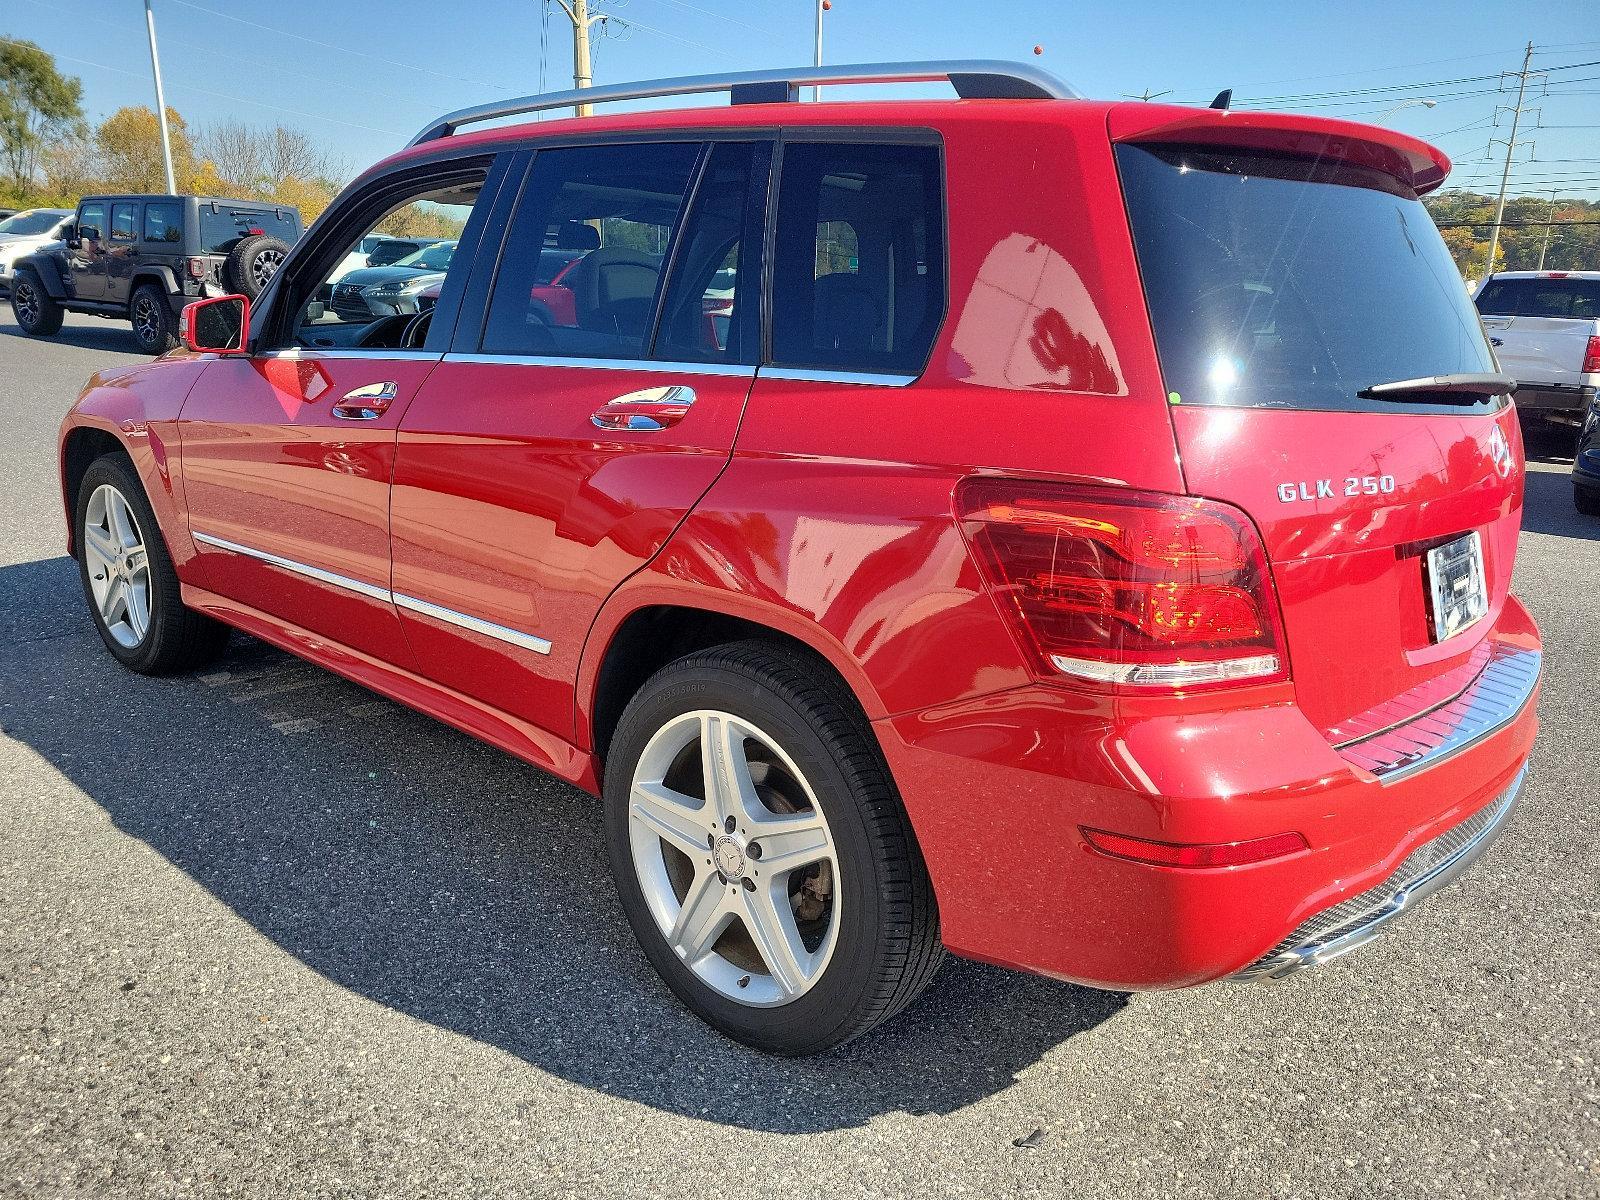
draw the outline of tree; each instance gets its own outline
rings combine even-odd
[[[0,158],[19,192],[34,182],[42,151],[55,139],[69,134],[82,125],[81,86],[79,79],[62,76],[56,69],[53,57],[31,42],[0,40]]]
[[[99,159],[100,184],[107,190],[135,192],[164,192],[166,188],[159,123],[154,110],[141,106],[121,108],[105,120],[94,133]],[[180,188],[185,186],[194,169],[194,156],[183,117],[169,107],[167,111],[175,176]]]

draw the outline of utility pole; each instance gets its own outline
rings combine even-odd
[[[166,107],[158,54],[154,15],[150,0],[145,0],[148,38],[153,71],[157,113],[160,131],[167,193],[177,194]]]
[[[1506,148],[1503,172],[1496,208],[1486,268],[1486,277],[1493,274],[1495,258],[1498,247],[1514,151],[1517,145],[1517,134],[1524,107],[1523,103],[1527,83],[1529,79],[1531,58],[1534,48],[1531,41],[1527,44],[1521,69],[1516,74],[1519,81],[1516,104],[1512,111],[1512,123],[1509,137],[1504,143]],[[1491,138],[1490,145],[1499,140]]]
[[[1536,270],[1543,271],[1546,255],[1550,243],[1554,214],[1556,210],[1557,196],[1557,190],[1553,189],[1543,242]]]
[[[592,86],[592,61],[590,43],[590,31],[592,26],[608,19],[604,13],[589,13],[588,0],[555,0],[572,23],[574,38],[574,86],[580,90]],[[592,105],[584,103],[574,106],[575,115],[582,117],[592,114]]]

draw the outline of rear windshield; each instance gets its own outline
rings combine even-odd
[[[1476,301],[1477,310],[1486,315],[1542,317],[1587,320],[1600,319],[1600,280],[1575,279],[1518,278],[1490,280],[1480,291]]]
[[[270,235],[292,244],[298,239],[299,226],[295,215],[284,210],[253,210],[225,207],[215,212],[207,202],[199,205],[200,215],[200,253],[224,253],[244,237],[259,233]]]
[[[1330,410],[1429,411],[1429,407],[1363,400],[1356,393],[1375,384],[1450,373],[1494,371],[1494,362],[1464,284],[1431,218],[1414,195],[1381,172],[1310,159],[1231,150],[1123,144],[1116,151],[1165,382],[1173,403]],[[1497,408],[1499,400],[1468,400],[1462,408]]]

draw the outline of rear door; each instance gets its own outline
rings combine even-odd
[[[132,274],[140,257],[138,248],[140,205],[130,201],[113,203],[111,207],[109,239],[103,299],[109,303],[126,304],[130,295]]]
[[[406,632],[423,674],[504,711],[570,738],[578,658],[593,619],[612,588],[650,560],[727,464],[757,362],[761,215],[771,151],[760,141],[687,141],[539,149],[516,201],[496,272],[491,250],[474,273],[452,351],[423,386],[400,426],[392,499],[393,589]],[[546,252],[581,240],[589,247],[561,281],[570,303],[546,304]],[[728,267],[738,279],[729,293],[716,275]],[[709,319],[709,307],[726,304],[726,321]]]
[[[1600,279],[1586,279],[1555,274],[1538,278],[1492,278],[1477,295],[1476,306],[1494,343],[1496,355],[1505,370],[1522,383],[1551,383],[1574,387],[1583,364],[1590,337],[1596,333],[1600,314]]]
[[[1523,486],[1519,431],[1506,399],[1458,393],[1400,402],[1366,399],[1359,393],[1377,384],[1457,372],[1492,372],[1495,364],[1466,291],[1436,228],[1410,189],[1381,171],[1295,155],[1189,145],[1122,144],[1117,155],[1187,487],[1245,509],[1264,535],[1281,601],[1299,704],[1334,741],[1381,707],[1400,720],[1471,668],[1506,599],[1519,525]]]

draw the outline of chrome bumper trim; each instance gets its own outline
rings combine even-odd
[[[197,543],[246,556],[301,576],[373,599],[497,640],[543,655],[551,654],[552,643],[545,639],[376,585],[371,584],[192,529],[190,534]]]
[[[1370,773],[1386,786],[1462,753],[1512,723],[1528,705],[1540,678],[1542,655],[1537,651],[1497,647],[1482,670],[1457,696],[1389,728],[1338,745],[1335,750],[1345,761]]]
[[[1376,938],[1383,928],[1427,896],[1456,880],[1498,836],[1518,801],[1528,771],[1525,765],[1508,789],[1475,814],[1414,850],[1384,882],[1311,917],[1267,954],[1232,977],[1237,980],[1281,979],[1308,968],[1319,966]]]

